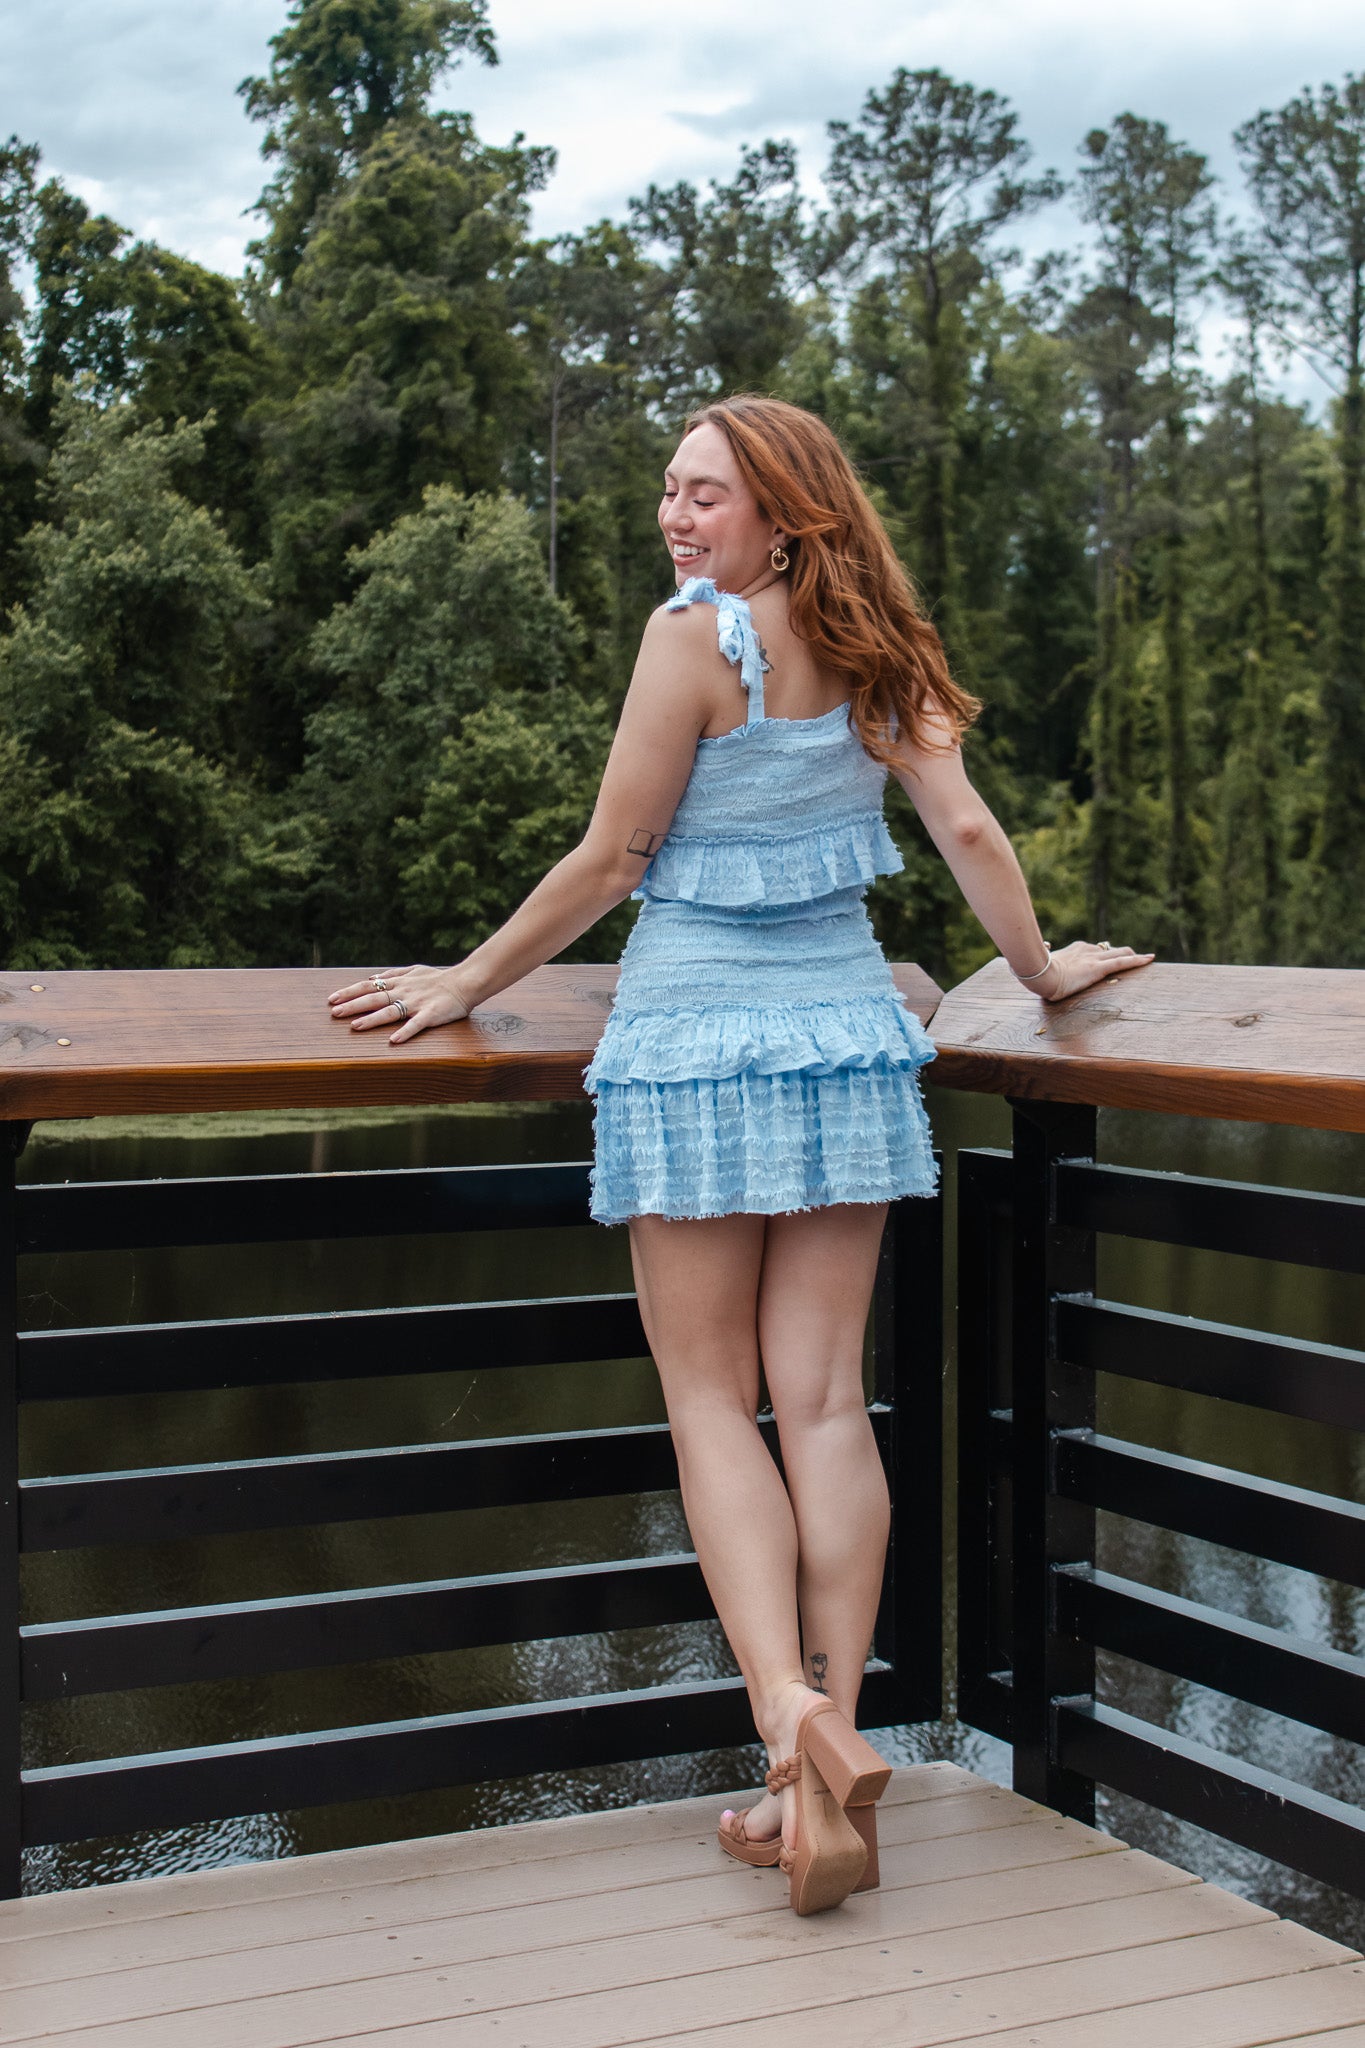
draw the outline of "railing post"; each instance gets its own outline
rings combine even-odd
[[[1094,1427],[1094,1380],[1089,1371],[1059,1363],[1055,1338],[1055,1297],[1061,1293],[1094,1293],[1094,1233],[1061,1226],[1056,1220],[1055,1165],[1062,1158],[1094,1160],[1096,1113],[1093,1107],[1012,1100],[1014,1142],[1013,1381],[1012,1413],[1013,1701],[1014,1786],[1024,1795],[1088,1823],[1094,1819],[1094,1781],[1059,1767],[1053,1729],[1053,1703],[1060,1698],[1094,1697],[1095,1659],[1093,1647],[1057,1633],[1054,1624],[1053,1567],[1063,1564],[1094,1564],[1094,1510],[1054,1497],[1052,1486],[1053,1443],[1057,1430]]]
[[[0,1638],[4,1645],[4,1675],[0,1682],[0,1898],[18,1897],[21,1890],[21,1763],[19,1595],[20,1585],[18,1493],[18,1317],[16,1163],[32,1127],[27,1123],[0,1123],[0,1515],[3,1519],[0,1542],[3,1547],[3,1590],[0,1594]]]
[[[891,1545],[873,1649],[878,1657],[892,1666],[901,1717],[908,1722],[938,1719],[942,1711],[942,1259],[943,1195],[907,1197],[891,1203],[882,1242],[874,1299],[874,1401],[891,1412],[887,1463],[892,1515]]]

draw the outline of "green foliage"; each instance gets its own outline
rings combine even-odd
[[[526,699],[499,698],[469,714],[457,738],[444,740],[415,825],[404,834],[410,853],[402,871],[401,889],[413,950],[422,957],[458,958],[486,938],[559,860],[581,839],[590,817],[611,739],[611,725],[600,708],[570,689],[538,704]],[[623,905],[564,951],[565,959],[597,960],[624,944],[632,918]]]
[[[111,717],[140,729],[163,728],[199,748],[221,753],[227,744],[232,702],[243,677],[242,626],[265,605],[257,582],[241,563],[211,513],[176,489],[177,472],[196,467],[204,444],[200,426],[136,427],[129,406],[102,409],[89,397],[69,392],[57,402],[58,440],[42,491],[46,519],[25,537],[29,599],[13,616],[10,635],[0,643],[0,699],[10,730],[59,768],[75,763],[88,745],[92,720]]]
[[[291,277],[326,199],[371,146],[395,123],[422,115],[437,78],[467,51],[489,64],[496,62],[495,44],[486,23],[487,0],[293,0],[287,26],[271,39],[272,61],[269,76],[244,79],[238,90],[251,117],[266,124],[264,155],[279,160],[279,172],[260,202],[269,232],[254,248],[266,280],[277,283]]]
[[[1209,958],[1365,961],[1365,82],[1352,75],[1247,122],[1237,138],[1259,219],[1218,234],[1207,164],[1158,122],[1125,111],[1081,141],[1075,203],[1092,236],[1085,258],[1049,256],[1024,277],[1008,245],[1015,224],[1063,189],[1031,159],[1007,101],[936,70],[899,70],[830,134],[822,208],[785,141],[744,148],[731,177],[646,189],[620,219],[535,242],[528,203],[554,166],[549,150],[482,142],[467,114],[432,112],[432,89],[454,63],[496,60],[485,0],[292,0],[265,73],[240,88],[271,167],[247,276],[234,282],[125,232],[40,171],[38,149],[11,137],[0,159],[0,953],[30,966],[448,957],[480,942],[584,832],[646,614],[671,585],[655,522],[661,473],[689,407],[737,386],[776,391],[827,416],[850,448],[966,684],[986,701],[967,753],[972,778],[1013,836],[1053,943],[1084,932]],[[887,809],[907,862],[870,900],[887,951],[955,979],[991,949],[898,787]],[[1274,396],[1270,372],[1290,345],[1315,359],[1336,393],[1323,422]],[[1212,390],[1196,352],[1197,314],[1218,290],[1234,321],[1231,374]],[[631,923],[627,904],[569,949],[572,957],[611,957]]]
[[[27,596],[0,642],[0,798],[4,885],[0,895],[0,944],[6,958],[30,965],[201,965],[254,958],[269,914],[296,893],[309,864],[296,831],[256,806],[222,763],[243,678],[241,628],[265,601],[210,513],[175,489],[176,471],[198,464],[203,437],[199,427],[136,428],[130,406],[101,409],[91,397],[57,392],[57,443],[42,493],[46,518],[25,539]]]
[[[443,485],[427,490],[420,511],[406,515],[352,559],[357,591],[315,631],[311,656],[336,687],[330,701],[309,721],[307,761],[300,784],[306,805],[323,819],[332,893],[327,905],[324,943],[337,948],[348,933],[351,950],[392,959],[409,949],[400,882],[404,861],[403,821],[419,816],[438,765],[448,783],[454,773],[450,744],[459,747],[470,715],[502,702],[526,716],[563,681],[576,651],[577,631],[571,612],[550,593],[534,528],[526,509],[510,497],[465,496]]]

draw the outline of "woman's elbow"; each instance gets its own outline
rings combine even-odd
[[[596,892],[610,897],[615,901],[624,900],[638,884],[647,862],[629,853],[624,860],[619,852],[605,847],[588,835],[575,850],[575,858]]]
[[[955,814],[948,824],[948,836],[952,845],[960,851],[971,852],[979,848],[991,830],[993,820],[988,810],[983,806]]]

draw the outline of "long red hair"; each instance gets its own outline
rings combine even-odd
[[[897,739],[932,748],[947,744],[926,729],[926,716],[936,710],[948,721],[955,743],[980,714],[981,703],[952,680],[939,634],[925,614],[921,600],[858,476],[833,431],[818,417],[783,400],[745,393],[706,405],[688,416],[685,432],[713,423],[724,435],[762,513],[789,534],[789,616],[794,629],[823,665],[848,682],[852,723],[871,758],[889,764]]]

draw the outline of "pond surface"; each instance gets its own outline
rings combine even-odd
[[[647,1360],[40,1405],[27,1411],[21,1452],[28,1475],[589,1428],[663,1420],[655,1373]],[[36,1621],[666,1553],[691,1547],[676,1494],[643,1495],[32,1557],[24,1562],[25,1620]],[[633,1286],[625,1229],[586,1228],[69,1256],[25,1260],[20,1282],[26,1327],[50,1328],[623,1290]],[[26,1766],[726,1675],[735,1667],[713,1622],[484,1649],[252,1680],[128,1692],[36,1707],[26,1713]],[[588,1102],[415,1112],[289,1113],[39,1126],[19,1168],[28,1181],[105,1180],[586,1159],[591,1146]],[[25,1884],[43,1890],[757,1784],[758,1747],[483,1785],[405,1799],[272,1814],[30,1852]],[[1359,1347],[1365,1327],[1365,1281],[1267,1262],[1110,1240],[1100,1246],[1101,1295],[1332,1344]],[[1365,1594],[1118,1518],[1101,1517],[1100,1562],[1105,1568],[1354,1655],[1365,1655]],[[1350,1434],[1101,1377],[1100,1427],[1151,1445],[1356,1500],[1365,1484],[1365,1444]],[[1365,1194],[1365,1141],[1329,1134],[1103,1112],[1101,1159],[1341,1193]],[[1357,1804],[1365,1795],[1362,1749],[1148,1669],[1102,1658],[1101,1695],[1131,1712]],[[1355,1946],[1365,1945],[1365,1905],[1126,1799],[1102,1795],[1101,1824],[1124,1838]],[[1009,1750],[948,1714],[941,1723],[881,1732],[878,1745],[899,1763],[944,1756],[1008,1784]],[[956,1147],[1008,1143],[1008,1114],[1000,1102],[928,1089],[951,1202]]]

